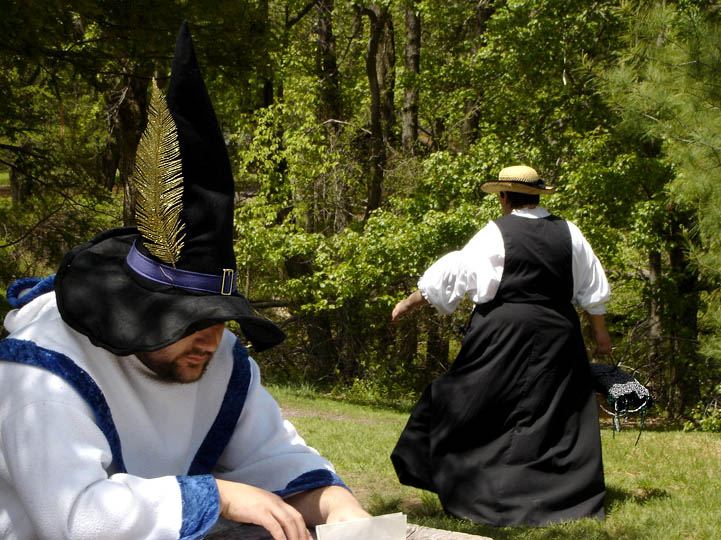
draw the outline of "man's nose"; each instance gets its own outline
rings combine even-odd
[[[194,335],[194,340],[196,345],[208,347],[215,349],[220,341],[224,329],[224,325],[220,323],[198,331]]]

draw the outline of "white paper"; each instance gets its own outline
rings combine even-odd
[[[315,530],[318,540],[406,540],[407,518],[404,513],[396,513],[355,520],[322,525],[318,525]]]

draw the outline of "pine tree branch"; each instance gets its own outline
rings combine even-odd
[[[63,206],[59,206],[49,214],[37,222],[18,238],[8,243],[0,245],[0,249],[11,247],[20,243],[29,236],[38,228],[61,210]]]

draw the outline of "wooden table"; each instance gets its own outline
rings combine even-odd
[[[273,540],[263,528],[255,526],[238,524],[222,521],[204,538],[207,540]],[[491,538],[418,526],[414,524],[408,524],[406,539],[409,540],[492,540]]]

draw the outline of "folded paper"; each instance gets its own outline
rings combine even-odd
[[[407,518],[405,514],[396,513],[367,518],[317,526],[315,531],[318,540],[406,540]]]

